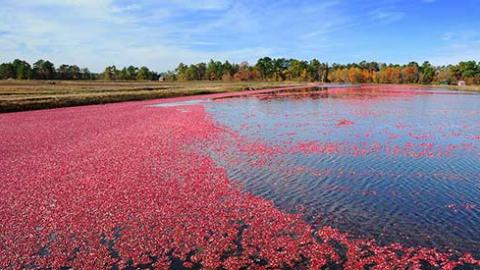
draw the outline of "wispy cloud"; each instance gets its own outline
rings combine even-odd
[[[376,21],[383,23],[390,23],[398,21],[404,18],[405,17],[405,13],[401,11],[394,10],[393,8],[381,8],[376,10],[371,13],[373,19]]]

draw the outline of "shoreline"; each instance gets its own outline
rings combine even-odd
[[[159,100],[184,97],[198,97],[208,95],[225,94],[246,95],[263,90],[274,90],[316,87],[332,87],[341,85],[310,82],[210,82],[199,81],[167,83],[163,82],[118,82],[96,81],[88,82],[80,81],[54,81],[53,85],[46,81],[0,81],[0,113],[7,113],[60,108],[138,101]],[[480,86],[429,85],[413,84],[399,84],[400,87],[440,88],[456,91],[480,92]],[[392,86],[392,84],[359,84],[354,86]]]

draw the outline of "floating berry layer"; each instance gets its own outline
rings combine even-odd
[[[346,233],[327,227],[314,230],[300,215],[283,213],[269,201],[242,191],[228,179],[225,170],[217,165],[200,147],[215,144],[219,147],[228,142],[222,141],[223,134],[229,131],[215,123],[200,105],[161,107],[147,106],[157,102],[148,101],[7,114],[0,115],[0,248],[0,269],[41,268],[112,269],[152,268],[161,269],[238,269],[242,267],[260,269],[318,269],[328,267],[351,269],[373,268],[382,269],[414,269],[434,267],[452,269],[457,266],[479,266],[480,262],[468,254],[444,253],[425,248],[406,248],[399,244],[379,247],[374,240],[350,238]],[[189,98],[169,99],[169,101],[185,101]],[[342,125],[352,124],[343,120]]]

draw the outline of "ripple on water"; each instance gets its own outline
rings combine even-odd
[[[224,100],[220,103],[213,102],[205,105],[208,111],[221,124],[239,133],[242,137],[242,144],[257,144],[253,151],[245,152],[245,147],[238,144],[224,153],[215,153],[215,159],[227,168],[230,177],[242,183],[245,190],[272,200],[280,207],[288,211],[298,211],[300,205],[312,224],[333,226],[357,236],[374,238],[381,243],[399,242],[412,246],[432,246],[445,250],[450,248],[473,252],[480,250],[480,235],[477,230],[480,223],[480,154],[480,140],[475,140],[476,134],[480,134],[479,95],[452,94],[444,91],[417,90],[389,91],[377,88],[371,89],[346,88],[325,91],[311,96],[305,93],[297,94],[265,95]],[[335,145],[335,151],[319,150],[318,145]],[[291,148],[297,144],[314,143],[316,147]]]

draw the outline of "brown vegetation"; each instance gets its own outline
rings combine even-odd
[[[289,82],[215,82],[208,81],[200,82],[153,82],[149,81],[139,82],[101,81],[47,81],[25,80],[20,81],[10,80],[0,81],[0,112],[9,112],[62,107],[95,104],[101,104],[114,102],[140,100],[181,96],[226,92],[230,92],[279,86],[293,84]]]

